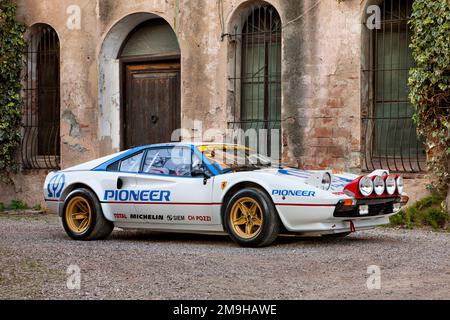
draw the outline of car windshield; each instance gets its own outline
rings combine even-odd
[[[271,159],[259,154],[255,151],[244,146],[232,145],[204,145],[197,148],[204,156],[214,166],[222,173],[237,171],[244,171],[257,170],[266,167],[272,166]]]

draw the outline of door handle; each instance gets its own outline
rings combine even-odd
[[[152,115],[151,117],[151,121],[154,125],[155,124],[158,122],[159,118],[158,116],[154,115]]]
[[[123,188],[123,182],[122,178],[119,177],[117,180],[117,189],[120,190]]]

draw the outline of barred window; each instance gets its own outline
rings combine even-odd
[[[281,42],[282,28],[280,16],[273,6],[264,4],[251,8],[241,21],[241,25],[235,27],[231,39],[234,43],[234,76],[230,78],[233,82],[233,93],[232,106],[233,120],[228,124],[231,128],[244,130],[253,129],[257,130],[258,151],[273,156],[279,157],[280,150],[271,150],[275,146],[280,149],[281,141]]]
[[[425,157],[423,143],[417,138],[416,127],[412,118],[414,111],[409,99],[408,77],[410,68],[415,66],[409,46],[411,41],[411,34],[408,24],[411,11],[413,0],[385,0],[381,5],[381,29],[370,30],[367,47],[368,51],[367,68],[363,70],[363,77],[369,84],[367,110],[363,110],[363,143],[364,169],[371,170],[378,168],[388,169],[395,172],[421,172],[424,168]]]
[[[27,169],[59,169],[60,165],[60,46],[58,37],[54,29],[48,25],[40,24],[32,27],[28,33],[28,47],[25,53],[24,78],[23,82],[24,96],[23,127],[22,156],[22,168]]]

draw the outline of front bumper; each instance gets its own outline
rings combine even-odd
[[[277,205],[277,210],[283,224],[288,231],[297,233],[314,234],[314,233],[321,234],[347,232],[368,229],[389,223],[389,217],[397,213],[394,209],[395,204],[402,204],[400,196],[393,198],[357,200],[352,206],[346,207],[339,201],[336,205],[314,206],[303,206],[305,207],[283,205],[281,206]],[[366,214],[360,214],[359,205],[369,205],[369,212]]]
[[[363,199],[357,200],[353,206],[345,206],[343,201],[340,201],[336,206],[333,216],[337,218],[353,218],[370,217],[387,215],[392,214],[398,212],[401,205],[401,197],[393,197],[391,198],[385,198]],[[368,213],[361,214],[359,210],[361,206],[368,206]]]

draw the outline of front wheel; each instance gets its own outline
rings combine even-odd
[[[78,189],[69,194],[64,203],[62,220],[63,226],[67,234],[74,240],[98,240],[103,239],[110,235],[114,227],[113,223],[105,219],[103,215],[102,209],[96,196],[93,192],[87,189]]]
[[[258,247],[267,246],[273,243],[277,237],[280,231],[281,223],[273,203],[267,194],[260,189],[252,188],[246,188],[236,193],[230,200],[227,205],[224,218],[224,224],[231,238],[240,245],[246,247]]]

